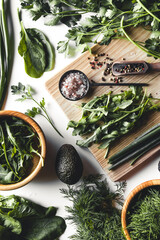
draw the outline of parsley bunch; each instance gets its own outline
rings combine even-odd
[[[73,49],[73,42],[77,50],[84,51],[89,49],[91,52],[90,46],[94,43],[106,44],[107,45],[115,38],[126,38],[148,54],[156,58],[160,58],[160,4],[159,0],[135,0],[131,1],[125,0],[87,0],[69,0],[71,1],[63,0],[49,1],[38,0],[34,1],[28,0],[20,0],[23,9],[29,10],[34,20],[36,20],[41,17],[45,17],[45,23],[49,25],[55,25],[60,22],[66,24],[69,28],[68,32],[66,35],[66,40],[58,42],[58,49],[59,53],[65,52],[66,55],[71,54],[71,49]],[[128,28],[131,29],[136,27],[141,26],[151,32],[150,38],[143,42],[133,41],[129,36],[127,32]],[[80,20],[83,14],[86,18],[84,20]],[[89,17],[85,15],[89,12]]]

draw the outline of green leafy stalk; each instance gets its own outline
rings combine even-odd
[[[7,1],[5,5],[4,0],[1,0],[0,2],[1,6],[0,15],[0,69],[1,67],[0,76],[0,109],[2,108],[6,94],[8,88],[8,84],[10,79],[10,74],[12,66],[12,60],[13,56],[11,46],[10,38],[8,30],[8,26],[7,22],[8,18],[8,10],[6,6],[8,4]],[[5,8],[6,7],[6,10]]]
[[[32,107],[32,109],[28,109],[26,113],[27,115],[31,117],[35,117],[35,116],[40,114],[41,115],[47,120],[58,134],[62,137],[63,137],[62,135],[54,125],[50,117],[49,116],[45,107],[45,102],[44,97],[41,102],[36,101],[34,97],[33,98],[34,91],[30,86],[26,87],[23,84],[19,83],[18,84],[16,87],[15,85],[11,86],[13,96],[14,95],[21,95],[21,98],[17,99],[18,101],[31,100],[37,104],[39,106],[37,107]]]

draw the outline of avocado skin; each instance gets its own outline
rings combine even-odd
[[[65,144],[61,146],[57,153],[55,167],[58,178],[63,182],[69,185],[72,185],[79,181],[80,177],[81,178],[83,171],[83,165],[81,160],[75,148],[70,144]]]

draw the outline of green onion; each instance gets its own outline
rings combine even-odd
[[[4,4],[4,0],[1,0],[0,2],[1,6],[0,15],[0,70],[0,109],[2,109],[8,86],[9,81],[10,79],[10,75],[12,64],[12,52],[10,48],[9,37],[8,27],[7,22],[7,15],[6,17],[7,10],[5,8]]]
[[[141,135],[137,138],[130,144],[117,153],[113,155],[109,158],[109,162],[111,165],[109,168],[109,170],[111,170],[117,167],[123,163],[127,161],[132,160],[132,164],[140,157],[150,150],[156,146],[160,144],[160,127],[158,123],[157,125]]]

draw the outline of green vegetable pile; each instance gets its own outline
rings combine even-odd
[[[128,224],[127,228],[129,232],[131,239],[136,240],[154,240],[159,240],[160,238],[160,227],[159,229],[160,221],[160,190],[158,186],[154,189],[152,188],[148,189],[146,193],[143,194],[143,190],[142,192],[137,198],[136,202],[133,203],[127,213],[128,220]]]
[[[65,231],[66,225],[64,219],[58,216],[55,216],[57,209],[54,207],[50,207],[46,208],[33,202],[21,197],[13,195],[7,196],[0,196],[0,239],[7,240],[29,240],[33,239],[38,240],[53,240],[58,238]]]
[[[90,49],[90,43],[97,43],[101,40],[100,44],[108,45],[113,38],[122,38],[127,39],[144,51],[149,55],[153,56],[160,59],[160,4],[159,0],[134,0],[130,1],[126,0],[88,0],[90,1],[82,0],[83,1],[75,0],[62,0],[50,1],[38,0],[34,1],[30,0],[20,0],[22,8],[28,10],[31,14],[34,21],[41,17],[45,17],[45,24],[50,25],[55,25],[60,22],[65,24],[70,27],[66,36],[66,40],[58,42],[58,48],[59,52],[65,52],[66,55],[70,54],[74,42],[77,49],[83,51]],[[131,31],[137,26],[141,26],[151,33],[149,38],[144,42],[135,41],[130,38],[127,32]],[[83,14],[86,18],[84,20],[80,20]],[[89,12],[89,16],[85,15]]]
[[[84,179],[78,186],[74,187],[68,186],[68,189],[61,189],[61,191],[67,199],[68,199],[74,204],[71,207],[67,206],[66,209],[69,214],[67,218],[69,220],[76,226],[76,233],[69,238],[77,240],[113,240],[124,240],[125,238],[123,235],[121,225],[121,210],[117,208],[117,204],[121,206],[122,202],[122,197],[125,185],[124,183],[117,185],[117,189],[114,193],[109,189],[107,181],[99,175],[90,175]]]
[[[26,177],[28,173],[32,166],[33,153],[37,154],[41,158],[39,151],[40,147],[40,141],[38,136],[33,130],[30,126],[20,119],[13,117],[9,117],[1,120],[0,125],[0,184],[6,184],[15,183],[20,181]],[[42,161],[43,164],[43,158]]]
[[[83,103],[81,107],[82,111],[82,115],[81,119],[77,122],[72,120],[68,123],[68,128],[74,128],[72,135],[82,135],[90,134],[86,139],[77,141],[77,145],[84,147],[88,147],[94,143],[100,144],[99,149],[107,149],[106,157],[111,143],[121,136],[126,134],[138,124],[138,120],[148,112],[160,110],[160,100],[153,99],[151,96],[147,96],[141,87],[132,87],[131,85],[130,89],[118,94],[114,94],[110,92],[101,96],[95,97],[87,103]]]
[[[18,51],[20,55],[24,58],[25,68],[26,73],[31,77],[35,78],[39,78],[44,72],[52,70],[54,68],[55,60],[54,50],[46,36],[39,30],[35,28],[25,28],[22,21],[21,22],[19,11],[18,13],[21,29],[21,40],[18,47]]]

